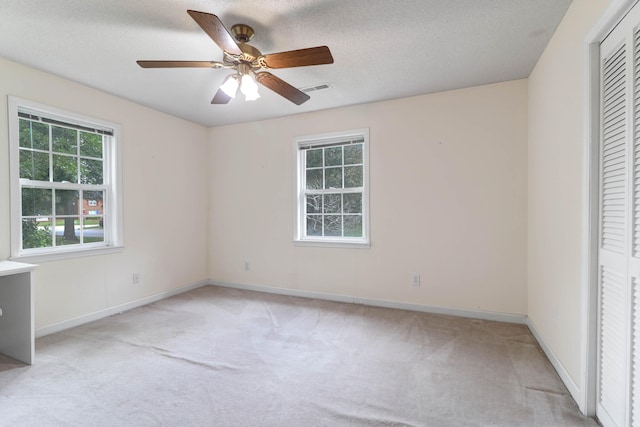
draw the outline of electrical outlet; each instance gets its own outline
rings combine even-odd
[[[138,273],[133,273],[132,278],[132,282],[133,284],[137,284],[140,283],[140,274]]]
[[[244,261],[244,269],[245,271],[249,271],[250,269],[250,262],[248,261]]]
[[[414,274],[412,275],[411,284],[415,286],[420,286],[421,282],[420,279],[420,275],[418,274]]]

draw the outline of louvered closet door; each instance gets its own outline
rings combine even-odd
[[[601,130],[600,153],[600,217],[598,351],[598,387],[597,416],[605,427],[640,426],[640,309],[640,252],[640,72],[640,34],[637,30],[640,22],[640,7],[636,6],[601,44]]]
[[[629,336],[629,355],[627,367],[628,373],[627,417],[630,425],[640,427],[640,6],[636,6],[633,13],[627,18],[633,23],[632,40],[632,82],[631,101],[632,105],[631,132],[631,180],[630,196],[631,204],[631,225],[632,229],[630,247],[631,255],[628,265],[630,278],[630,289],[623,296],[627,301],[626,307],[628,315],[626,332]]]
[[[630,21],[634,23],[632,34],[632,82],[631,101],[632,105],[631,142],[630,164],[632,168],[630,181],[631,187],[629,192],[631,203],[631,225],[632,229],[630,247],[631,255],[628,265],[630,278],[630,288],[627,293],[622,295],[626,300],[626,307],[628,315],[626,332],[629,336],[629,355],[627,367],[628,373],[627,419],[629,425],[640,427],[640,7],[636,6],[633,14],[629,16]]]

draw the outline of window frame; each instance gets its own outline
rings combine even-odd
[[[336,247],[365,249],[370,247],[370,218],[369,195],[369,128],[363,128],[345,131],[310,135],[295,137],[293,141],[295,164],[294,199],[294,216],[295,220],[293,244],[303,246]],[[363,237],[310,236],[306,236],[306,167],[304,153],[307,147],[319,146],[334,143],[339,143],[341,139],[345,142],[356,138],[363,139],[363,175],[362,198],[362,231]],[[353,193],[353,190],[342,188],[339,193],[344,194]]]
[[[122,177],[121,127],[117,124],[12,96],[8,96],[9,159],[10,185],[10,221],[11,259],[32,262],[46,261],[96,255],[122,251],[124,246],[123,238]],[[104,182],[100,187],[104,187],[104,219],[104,241],[70,245],[22,249],[22,187],[28,187],[29,181],[20,178],[19,112],[40,116],[73,125],[108,130],[113,133],[104,144],[103,172]],[[75,189],[86,184],[69,184],[50,181],[52,189]]]

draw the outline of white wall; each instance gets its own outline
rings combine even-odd
[[[213,280],[237,284],[268,286],[409,303],[526,315],[526,203],[527,81],[520,80],[473,88],[299,115],[278,119],[210,129],[210,243],[209,274]],[[370,128],[370,167],[371,249],[346,249],[293,246],[294,160],[292,137],[360,128]],[[410,284],[412,272],[421,274],[423,286],[415,287]],[[244,260],[251,262],[251,271],[244,271]]]
[[[70,81],[4,60],[0,59],[0,202],[0,260],[10,256],[9,180],[7,113],[7,94],[120,124],[122,128],[124,196],[124,237],[126,249],[122,253],[41,263],[35,274],[35,316],[38,329],[161,293],[206,279],[208,256],[207,228],[208,190],[206,163],[208,149],[207,130],[202,127],[149,109]],[[132,285],[132,272],[141,273],[141,284]]]
[[[583,224],[585,151],[586,111],[586,54],[585,43],[587,34],[599,19],[611,0],[574,0],[563,20],[529,78],[528,219],[528,314],[536,329],[578,387],[583,388],[581,373],[581,351],[586,347],[580,324],[586,315],[581,310],[582,297],[586,289],[582,251],[585,244],[583,230],[588,224]]]

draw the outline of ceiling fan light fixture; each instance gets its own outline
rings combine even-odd
[[[245,95],[245,101],[252,101],[260,98],[258,91],[258,86],[257,84],[250,74],[244,74],[241,79],[241,83],[240,88],[241,92]]]
[[[136,61],[141,68],[219,68],[234,69],[235,73],[225,78],[212,99],[210,104],[227,104],[231,99],[236,97],[238,90],[242,92],[248,102],[260,98],[258,91],[258,83],[264,86],[295,104],[300,105],[309,100],[310,96],[267,71],[259,71],[263,69],[273,69],[312,66],[326,64],[332,64],[334,61],[328,46],[321,46],[280,52],[263,55],[259,50],[247,43],[254,37],[254,30],[246,24],[236,24],[229,31],[215,14],[191,10],[186,11],[201,28],[223,51],[223,62],[211,61],[196,61],[174,60],[170,61],[146,60]]]
[[[229,75],[220,87],[221,90],[227,95],[232,98],[235,98],[239,85],[238,79],[238,75]]]
[[[245,95],[245,101],[252,101],[256,100],[260,98],[260,94],[258,92],[254,92],[256,93],[246,94]]]

